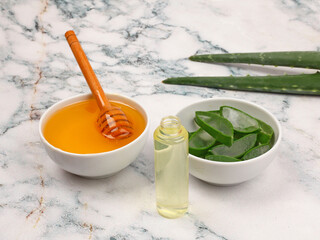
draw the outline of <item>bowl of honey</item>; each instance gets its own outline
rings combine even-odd
[[[139,103],[131,98],[116,94],[106,94],[112,105],[122,109],[133,126],[133,134],[128,138],[112,140],[107,138],[102,135],[96,122],[100,110],[95,100],[91,94],[81,94],[61,101],[48,108],[42,116],[40,120],[39,127],[40,137],[47,153],[54,162],[63,169],[69,172],[83,177],[92,178],[102,178],[110,176],[122,170],[135,160],[143,148],[148,135],[149,124],[149,119],[145,110]]]

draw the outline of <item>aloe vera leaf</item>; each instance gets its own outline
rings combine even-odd
[[[261,92],[286,93],[287,94],[312,95],[320,95],[320,73],[311,74],[286,75],[276,76],[255,76],[233,77],[234,76],[226,77],[191,77],[169,78],[163,81],[163,83],[169,84],[186,85],[225,89],[246,91]]]
[[[208,151],[204,156],[204,157],[206,160],[208,156],[213,155],[211,151]],[[217,144],[217,141],[216,142]]]
[[[207,112],[210,112],[221,116],[220,110],[214,110],[210,111]]]
[[[258,119],[257,120],[260,126],[260,132],[258,134],[258,142],[262,144],[269,144],[271,140],[274,133],[274,132],[271,126],[270,126],[264,122]]]
[[[320,52],[312,51],[293,51],[289,52],[266,52],[244,53],[237,53],[217,54],[199,55],[191,56],[189,59],[193,61],[211,63],[239,63],[258,64],[267,65],[284,66],[304,68],[320,69]]]
[[[247,135],[247,133],[243,133],[237,132],[235,130],[234,135],[234,140],[237,140]]]
[[[202,156],[207,153],[208,149],[212,147],[215,143],[216,141],[217,140],[205,131],[202,129],[200,128],[190,137],[189,142],[189,153],[193,154],[193,155],[201,157]]]
[[[257,120],[248,114],[238,109],[228,106],[224,106],[220,107],[221,116],[229,120],[232,124],[235,131],[243,133],[250,133],[256,131],[260,129],[260,126]]]
[[[205,158],[205,159],[214,161],[225,162],[236,162],[241,161],[243,160],[231,157],[218,155],[207,155]]]
[[[212,136],[218,141],[228,146],[231,146],[233,142],[233,128],[231,123],[226,119],[214,113],[207,112],[201,111],[197,111],[196,114],[195,120],[198,125],[209,134]]]
[[[213,155],[220,155],[232,157],[237,158],[241,157],[244,154],[250,149],[254,147],[257,139],[257,134],[255,133],[251,133],[237,140],[235,140],[233,144],[229,147],[222,144],[214,147],[210,150],[208,151],[211,151]]]
[[[197,131],[189,132],[188,130],[188,139],[192,138],[190,137]]]
[[[270,148],[271,148],[269,144],[264,144],[253,148],[246,152],[242,158],[244,160],[246,160],[254,158],[259,156],[270,150]]]

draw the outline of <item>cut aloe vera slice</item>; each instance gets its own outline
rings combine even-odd
[[[232,157],[217,155],[207,155],[205,158],[205,159],[214,161],[225,162],[237,162],[242,160]]]
[[[234,140],[237,140],[247,135],[247,133],[243,133],[237,132],[235,130],[234,135]]]
[[[213,111],[208,111],[208,112],[216,114],[220,116],[221,116],[220,111],[221,110],[211,110]]]
[[[214,147],[210,150],[208,151],[211,151],[213,155],[220,155],[232,157],[237,158],[241,157],[244,154],[250,149],[253,148],[256,142],[257,138],[257,134],[255,133],[251,133],[237,140],[229,147],[221,144]]]
[[[197,131],[192,131],[194,132],[188,132],[188,139],[192,138],[190,137]]]
[[[250,133],[259,130],[260,128],[258,121],[254,118],[246,113],[245,113],[238,109],[232,107],[226,106],[221,106],[220,110],[222,117],[223,117],[229,120],[232,124],[235,131],[243,133]]]
[[[215,138],[218,141],[228,146],[231,146],[233,142],[233,128],[231,123],[226,119],[214,113],[199,111],[197,111],[196,114],[195,120],[198,125],[209,134]]]
[[[189,153],[193,154],[193,155],[201,157],[202,156],[208,151],[208,149],[212,147],[216,141],[212,136],[202,129],[200,128],[190,137],[189,142]]]
[[[260,132],[258,134],[258,142],[262,144],[269,144],[271,140],[274,133],[274,132],[271,126],[262,121],[257,119],[258,122],[260,126]]]
[[[208,156],[213,155],[211,151],[208,151],[204,156],[204,157],[206,160]]]
[[[242,158],[244,160],[246,160],[254,158],[259,156],[266,152],[271,148],[269,144],[263,144],[265,145],[260,145],[256,147],[253,148],[246,153],[245,154]]]

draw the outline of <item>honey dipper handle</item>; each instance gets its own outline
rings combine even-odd
[[[73,53],[84,76],[89,86],[91,91],[95,98],[100,109],[104,109],[112,107],[111,106],[98,80],[80,44],[74,32],[75,31],[70,30],[65,33],[65,36]]]

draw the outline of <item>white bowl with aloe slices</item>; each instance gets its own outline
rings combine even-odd
[[[273,114],[264,108],[256,104],[244,100],[229,98],[213,98],[194,103],[180,110],[177,115],[181,120],[181,122],[189,132],[190,173],[194,176],[202,180],[212,184],[225,186],[238,184],[249,180],[255,177],[265,169],[274,159],[281,140],[282,133],[280,124]]]

